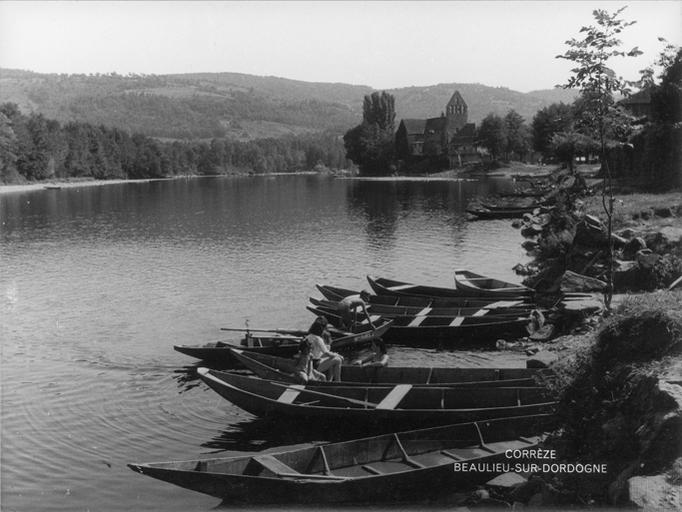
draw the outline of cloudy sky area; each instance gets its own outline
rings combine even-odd
[[[623,17],[638,22],[623,34],[624,47],[639,46],[646,54],[629,62],[614,63],[615,70],[630,80],[638,77],[637,71],[652,63],[663,46],[657,39],[658,35],[682,46],[682,1],[543,2],[537,1],[503,2],[466,1],[440,2],[110,2],[0,2],[0,67],[51,73],[136,73],[153,74],[227,71],[321,82],[339,82],[368,85],[379,89],[453,82],[502,86],[521,91],[548,88],[566,81],[571,63],[554,57],[566,50],[565,40],[579,36],[580,26],[593,23],[592,10],[599,7],[612,12],[627,4]]]

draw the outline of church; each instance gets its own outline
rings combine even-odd
[[[480,158],[475,146],[475,123],[468,123],[468,108],[459,92],[455,91],[446,106],[445,111],[440,117],[425,119],[402,119],[396,133],[396,151],[398,158],[408,165],[428,161],[437,166],[450,168],[459,167],[469,162],[479,162]]]

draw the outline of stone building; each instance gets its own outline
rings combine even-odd
[[[468,108],[459,92],[455,91],[446,105],[445,110],[440,117],[425,119],[402,119],[396,133],[396,151],[399,159],[409,165],[421,162],[428,161],[438,166],[458,167],[468,162],[479,161],[480,157],[475,147],[475,124],[468,122]]]

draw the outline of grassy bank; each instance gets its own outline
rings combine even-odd
[[[506,501],[529,501],[542,508],[575,506],[579,504],[622,506],[633,503],[641,506],[641,494],[649,505],[645,510],[678,510],[679,500],[674,490],[682,478],[682,393],[679,386],[682,373],[682,292],[661,291],[626,297],[615,311],[597,330],[581,335],[569,335],[555,340],[547,348],[561,355],[553,365],[557,376],[553,389],[559,395],[558,424],[561,428],[550,437],[545,447],[557,450],[557,462],[572,464],[606,464],[606,473],[544,473],[531,476],[528,482],[509,496]]]
[[[661,194],[637,193],[622,195],[616,194],[615,199],[613,223],[614,229],[618,229],[635,225],[649,224],[652,228],[661,225],[677,225],[682,226],[682,191],[679,190]],[[598,194],[584,198],[585,210],[605,221],[606,217],[602,203],[602,196]]]

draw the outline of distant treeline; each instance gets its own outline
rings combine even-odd
[[[6,183],[26,180],[42,180],[52,178],[88,177],[99,179],[126,179],[153,178],[193,174],[216,174],[247,170],[259,173],[311,170],[322,167],[337,169],[348,167],[343,142],[338,135],[327,133],[316,133],[273,139],[262,139],[246,142],[215,138],[207,142],[189,141],[164,142],[139,134],[131,134],[120,129],[75,122],[62,125],[39,114],[24,115],[14,103],[0,104],[0,180]]]

